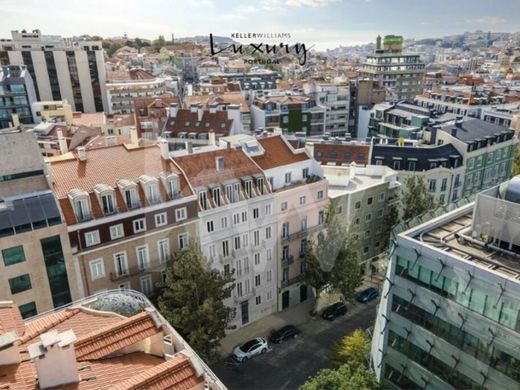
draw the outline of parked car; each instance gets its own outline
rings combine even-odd
[[[347,307],[345,303],[341,302],[338,302],[331,305],[324,310],[322,314],[322,318],[328,320],[333,320],[338,317],[346,314],[347,312]]]
[[[269,341],[273,343],[279,344],[288,339],[297,338],[300,332],[297,328],[292,325],[288,325],[283,327],[278,330],[272,332]]]
[[[239,362],[244,362],[253,357],[260,354],[267,352],[268,348],[268,344],[266,339],[259,337],[248,341],[235,347],[232,354],[233,358]]]
[[[359,294],[357,298],[357,301],[361,303],[367,303],[372,300],[377,298],[379,295],[378,291],[376,288],[370,287]]]

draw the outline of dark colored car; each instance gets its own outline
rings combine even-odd
[[[347,312],[347,307],[345,303],[341,302],[338,302],[328,307],[324,310],[322,314],[322,318],[328,320],[333,320],[338,317],[346,314]]]
[[[270,337],[270,342],[278,344],[288,339],[296,338],[299,334],[300,333],[298,329],[292,325],[288,325],[278,329],[280,330],[273,331]]]
[[[358,302],[363,303],[367,303],[372,300],[378,298],[379,294],[376,288],[371,287],[363,291],[358,295],[357,300]]]

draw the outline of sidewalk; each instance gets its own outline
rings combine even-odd
[[[232,333],[225,337],[221,342],[220,353],[223,357],[227,357],[232,351],[235,346],[245,341],[255,337],[265,337],[269,336],[272,330],[289,324],[297,326],[308,322],[312,319],[310,312],[314,307],[315,299],[309,299],[304,302],[283,311],[275,313],[263,318]],[[368,279],[364,281],[357,291],[362,291],[369,287],[378,287],[384,279],[384,276],[379,275],[372,277],[372,280]],[[332,299],[335,301],[338,299]]]

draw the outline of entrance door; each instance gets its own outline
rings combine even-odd
[[[289,308],[289,297],[290,299],[289,291],[284,291],[282,295],[282,310],[287,308],[288,306]]]
[[[242,321],[242,325],[248,324],[249,320],[248,301],[245,301],[241,303],[241,309]]]
[[[300,302],[305,302],[303,301],[307,300],[307,286],[305,285],[301,285],[300,288]]]

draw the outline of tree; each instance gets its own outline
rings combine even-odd
[[[307,244],[304,260],[306,265],[306,272],[305,281],[310,285],[316,289],[317,298],[325,288],[329,288],[342,294],[346,300],[353,298],[357,287],[361,284],[362,278],[360,271],[360,261],[358,251],[355,245],[348,240],[346,227],[336,216],[336,206],[334,202],[330,203],[324,229],[318,233],[316,241],[310,239]]]
[[[365,332],[361,329],[357,329],[350,335],[346,336],[337,343],[333,350],[333,362],[339,366],[346,364],[353,366],[365,365],[368,357],[370,345]]]
[[[513,176],[519,175],[520,173],[520,149],[518,149],[513,163]]]
[[[220,272],[209,267],[199,250],[193,245],[187,249],[173,254],[172,266],[166,269],[166,284],[159,299],[159,307],[162,313],[170,323],[205,360],[213,361],[216,356],[216,350],[225,334],[225,330],[229,328],[229,323],[235,316],[235,309],[225,306],[223,301],[230,297],[235,285],[232,273],[226,271]]]
[[[376,390],[380,388],[374,373],[370,372],[364,365],[356,366],[345,364],[336,369],[323,369],[318,372],[316,376],[310,379],[300,387],[300,390],[335,390],[339,389],[344,390]]]
[[[166,43],[165,39],[163,35],[159,35],[157,39],[153,41],[152,42],[152,47],[158,52]]]
[[[403,207],[403,219],[406,220],[413,218],[435,207],[432,197],[427,192],[425,184],[423,179],[415,176],[412,176],[406,180],[405,187],[401,200]]]

